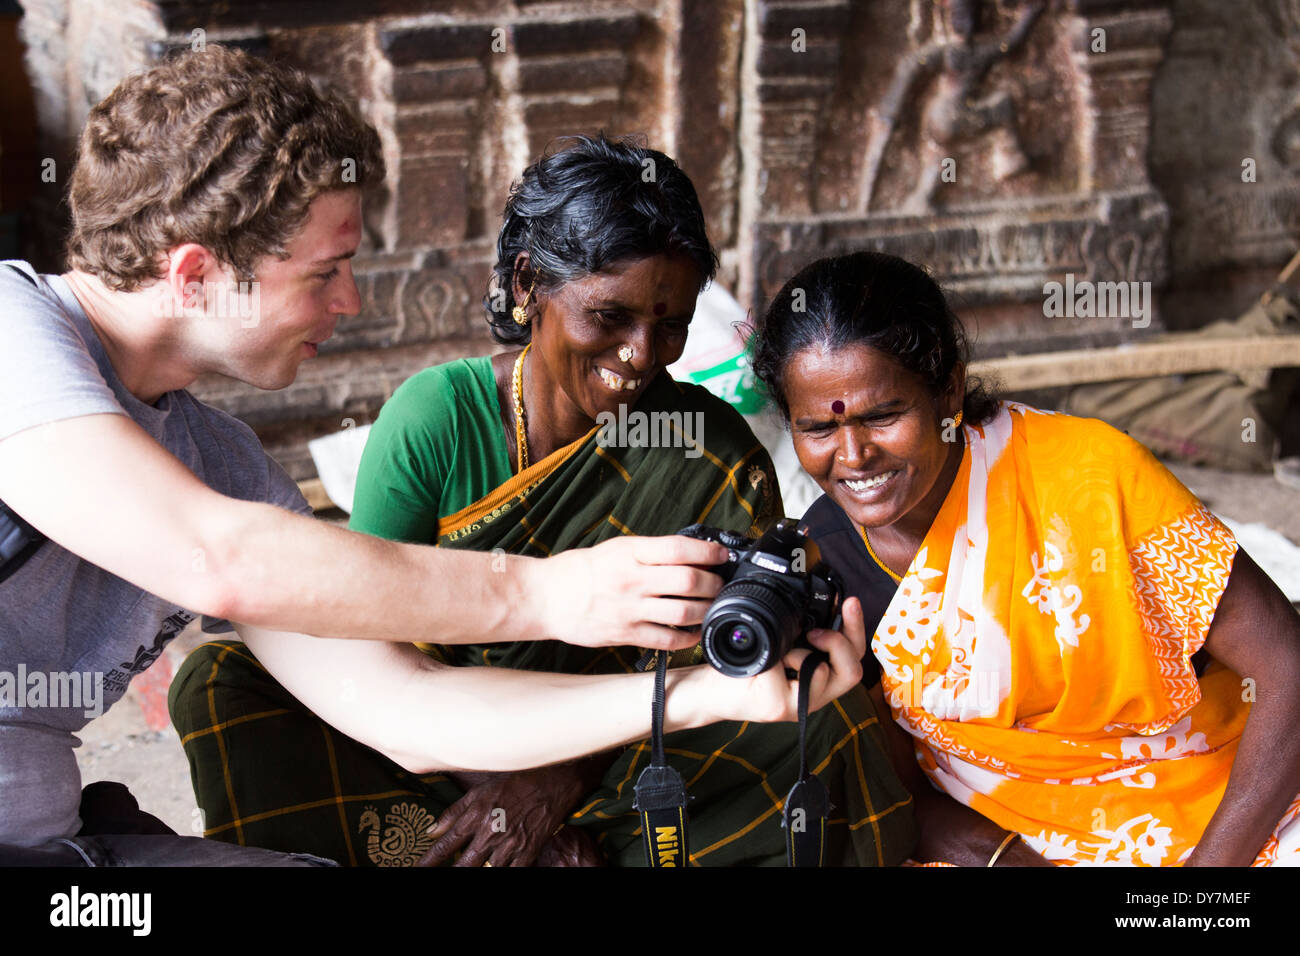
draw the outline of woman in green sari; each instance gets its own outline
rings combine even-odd
[[[529,167],[507,204],[488,310],[494,337],[515,349],[495,356],[455,361],[420,372],[397,390],[372,428],[361,466],[350,527],[386,538],[494,552],[508,573],[508,555],[544,556],[625,535],[667,535],[696,522],[756,536],[782,513],[770,457],[734,410],[699,387],[673,381],[663,370],[681,355],[698,292],[717,269],[694,188],[668,156],[630,144],[578,137],[574,145]],[[640,865],[645,853],[632,789],[650,757],[649,741],[537,769],[499,773],[453,772],[417,775],[329,729],[295,702],[243,651],[219,642],[196,651],[173,687],[173,714],[186,745],[209,835],[314,853],[354,864],[565,865]],[[781,803],[799,773],[796,723],[721,722],[668,734],[666,752],[690,791],[691,864],[780,864],[785,858]],[[809,763],[832,792],[826,861],[833,864],[886,865],[904,860],[914,841],[910,798],[890,769],[875,712],[860,687],[819,710],[809,721]],[[633,672],[643,654],[638,648],[589,648],[576,641],[420,647],[443,664],[592,675]],[[231,715],[281,710],[261,726],[259,761],[266,762],[268,727],[282,747],[316,756],[283,769],[274,783],[249,772],[230,773],[204,729]],[[699,665],[698,647],[674,654],[672,667]],[[217,699],[240,700],[227,714],[210,705]]]

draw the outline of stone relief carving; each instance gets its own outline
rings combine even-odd
[[[917,215],[931,210],[946,160],[951,163],[957,144],[987,136],[991,151],[990,167],[999,182],[1024,171],[1030,166],[1017,134],[1014,104],[1007,90],[984,90],[989,69],[1020,47],[1046,6],[1039,0],[1022,7],[1012,28],[1004,34],[980,32],[980,0],[938,0],[932,3],[933,38],[899,60],[891,83],[877,109],[864,172],[863,205],[869,207],[881,165],[903,109],[916,108],[917,91],[934,78],[936,90],[922,107],[920,163],[917,185],[901,209]],[[913,25],[920,21],[918,0],[912,0]]]
[[[1005,339],[986,321],[980,347],[1042,336],[1041,348],[1074,331],[1031,321],[1046,282],[1064,277],[1163,282],[1172,260],[1176,278],[1286,261],[1300,226],[1300,0],[885,0],[593,0],[586,4],[477,0],[384,1],[383,13],[329,0],[310,5],[25,0],[27,41],[50,155],[59,157],[85,106],[127,70],[189,41],[191,28],[313,68],[357,96],[384,139],[391,186],[388,202],[367,205],[368,244],[356,261],[364,312],[342,320],[321,362],[359,404],[430,362],[491,348],[481,312],[495,229],[510,180],[554,134],[579,129],[639,133],[679,157],[701,191],[723,262],[720,278],[752,309],[809,259],[857,248],[879,248],[923,262],[970,307],[1012,322]],[[267,420],[289,410],[288,391],[247,399]],[[1258,159],[1259,181],[1245,185],[1239,164],[1246,155]],[[944,184],[942,160],[958,158],[958,185]]]

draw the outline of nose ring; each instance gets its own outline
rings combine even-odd
[[[618,349],[618,356],[621,361],[625,362],[629,362],[634,355],[634,349],[630,346],[625,344]]]

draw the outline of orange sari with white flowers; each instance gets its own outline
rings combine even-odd
[[[1205,641],[1237,549],[1233,535],[1140,444],[1099,421],[1062,416],[1007,402],[989,425],[964,427],[967,449],[952,487],[871,642],[894,717],[916,740],[919,761],[935,786],[1011,831],[1048,859],[1063,864],[1172,865],[1190,855],[1221,799],[1253,697],[1253,684],[1215,662],[1198,679],[1190,659]],[[1300,863],[1300,797],[1276,827],[1255,864]]]

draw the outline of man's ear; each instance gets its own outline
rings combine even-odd
[[[224,273],[215,255],[202,245],[195,243],[187,243],[171,249],[167,254],[167,271],[165,280],[178,315],[197,307],[201,311],[205,301],[204,284],[224,278]]]

